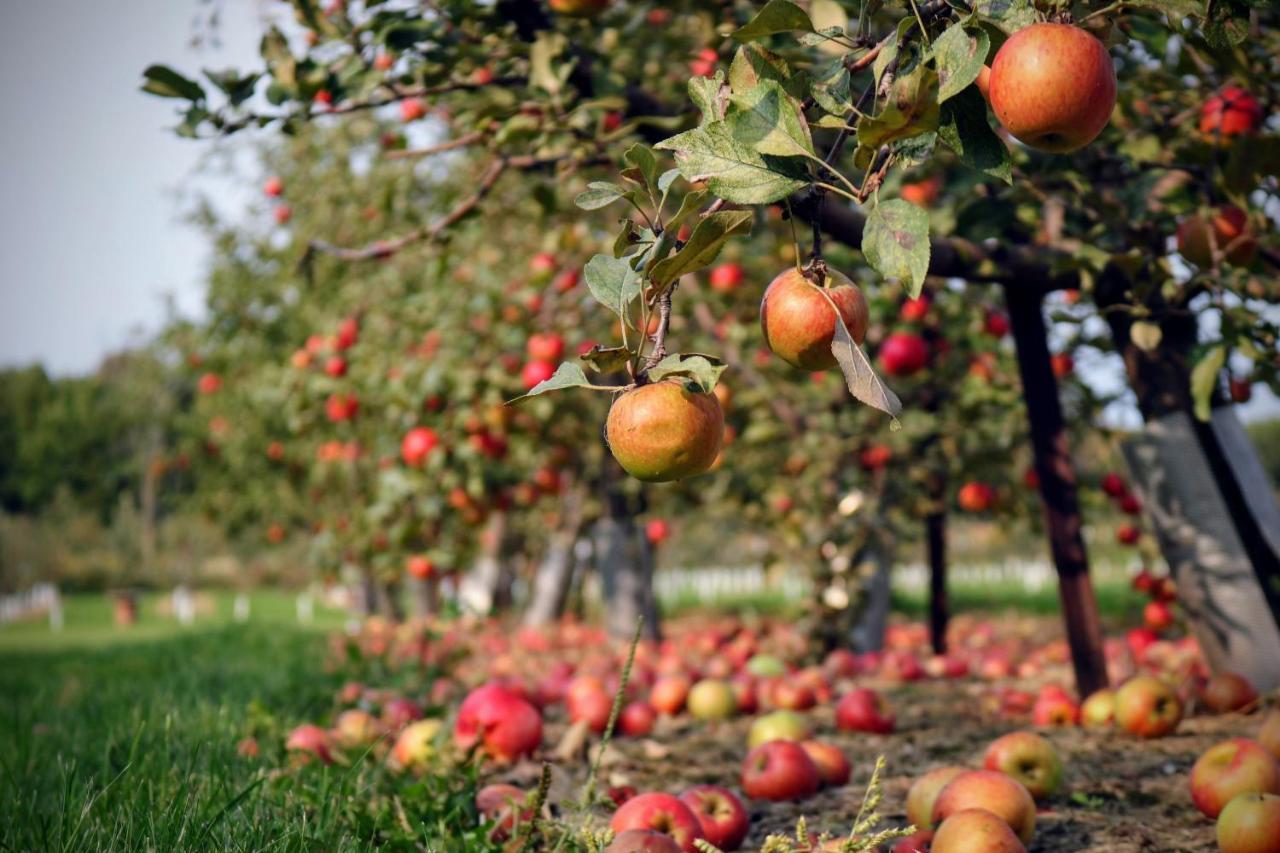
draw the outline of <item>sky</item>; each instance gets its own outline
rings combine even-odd
[[[56,376],[91,372],[105,354],[141,340],[161,328],[171,307],[184,316],[199,316],[202,304],[202,277],[209,253],[204,237],[182,221],[183,201],[199,192],[223,211],[245,209],[257,196],[257,185],[243,179],[193,175],[199,160],[210,151],[210,143],[181,139],[171,132],[177,103],[141,93],[141,70],[155,61],[183,70],[254,66],[265,17],[280,6],[267,0],[127,0],[108,4],[75,0],[0,3],[0,78],[7,82],[8,109],[0,139],[0,367],[41,363]],[[1099,355],[1079,361],[1086,379],[1101,390],[1116,390],[1125,381],[1117,357]],[[1253,403],[1238,410],[1246,418],[1276,415],[1280,402],[1259,385]],[[191,43],[213,10],[218,10],[217,45]],[[1107,412],[1112,423],[1135,426],[1141,421],[1132,405],[1122,404]]]
[[[256,57],[263,4],[257,0],[223,0],[217,31],[222,47],[191,47],[197,19],[206,19],[215,6],[199,0],[127,0],[105,4],[75,0],[0,3],[0,79],[6,81],[7,111],[0,136],[0,367],[40,362],[57,375],[90,372],[103,356],[162,326],[169,296],[182,314],[197,314],[202,301],[201,277],[208,251],[199,233],[182,222],[179,194],[192,190],[191,173],[209,145],[173,135],[175,103],[141,93],[141,70],[155,61],[188,70],[251,65]],[[212,182],[200,187],[226,204],[247,203],[246,188]]]

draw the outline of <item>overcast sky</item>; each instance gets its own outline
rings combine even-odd
[[[182,199],[197,189],[224,210],[243,208],[258,196],[255,182],[192,177],[198,159],[209,151],[209,143],[180,139],[166,129],[175,124],[175,103],[140,93],[141,71],[155,61],[184,70],[253,66],[265,15],[282,7],[267,0],[220,0],[218,46],[191,44],[215,6],[206,0],[126,0],[110,3],[81,0],[8,1],[0,3],[0,75],[9,98],[0,143],[0,367],[40,362],[57,375],[90,372],[105,354],[156,331],[165,322],[167,297],[186,316],[200,312],[207,247],[201,235],[181,222]],[[1080,370],[1099,389],[1116,389],[1125,381],[1118,357],[1095,355],[1081,359]],[[1258,387],[1255,402],[1241,410],[1243,416],[1273,415],[1280,407],[1266,389]],[[1139,419],[1131,405],[1111,409],[1110,419],[1135,426]]]
[[[104,354],[133,340],[140,331],[154,332],[165,320],[165,296],[170,293],[183,313],[196,312],[201,304],[200,276],[207,254],[201,236],[180,222],[181,205],[174,194],[181,192],[208,144],[180,139],[165,129],[173,125],[175,103],[140,93],[141,70],[158,61],[188,70],[252,64],[261,32],[259,0],[227,0],[221,4],[220,49],[191,47],[195,21],[215,8],[198,0],[126,0],[108,3],[77,0],[0,3],[0,79],[4,79],[7,101],[0,141],[0,366],[41,362],[57,374],[90,372]],[[214,185],[210,189],[229,203],[247,197],[246,188]]]

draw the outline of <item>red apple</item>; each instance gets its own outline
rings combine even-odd
[[[1280,708],[1273,708],[1266,713],[1260,726],[1257,740],[1275,756],[1280,760]]]
[[[649,520],[646,524],[645,528],[646,538],[654,545],[660,545],[668,539],[670,534],[670,524],[664,519],[659,518]]]
[[[1215,745],[1203,753],[1197,760],[1190,773],[1190,786],[1192,798],[1196,806],[1206,817],[1217,818],[1229,801],[1238,794],[1247,793],[1280,794],[1280,762],[1258,742],[1247,738],[1234,738]]]
[[[441,721],[434,719],[426,719],[413,722],[404,727],[401,731],[392,749],[392,757],[398,766],[407,770],[420,770],[429,764],[436,754],[436,741],[442,726]]]
[[[1074,372],[1074,358],[1068,353],[1055,353],[1050,357],[1051,368],[1052,372],[1056,378],[1061,379],[1068,377]]]
[[[858,688],[849,692],[839,700],[835,710],[835,717],[837,728],[847,731],[860,731],[881,734],[891,734],[895,726],[895,718],[886,700],[869,688]]]
[[[684,708],[689,695],[690,685],[689,679],[682,675],[668,675],[658,679],[650,690],[649,703],[655,710],[662,714],[673,715],[680,713]]]
[[[1224,88],[1205,102],[1201,109],[1199,128],[1201,133],[1226,139],[1253,131],[1261,125],[1263,117],[1262,107],[1254,96],[1240,87],[1232,85]]]
[[[748,753],[742,766],[741,783],[745,794],[752,799],[764,799],[774,801],[797,800],[810,796],[818,791],[821,781],[818,769],[804,749],[794,741],[774,740],[757,746]]]
[[[422,100],[417,98],[411,98],[400,101],[400,107],[401,117],[404,122],[409,123],[423,118],[427,112],[426,106]]]
[[[930,305],[930,299],[927,294],[922,294],[920,297],[909,299],[904,302],[900,309],[899,315],[902,320],[908,322],[920,322],[927,316]]]
[[[475,802],[477,810],[485,820],[496,824],[490,834],[492,841],[503,841],[509,838],[513,832],[533,819],[533,811],[526,806],[528,794],[518,787],[508,784],[490,784],[480,789],[477,793]]]
[[[324,729],[316,725],[304,724],[294,728],[287,737],[285,747],[288,751],[319,759],[322,763],[327,764],[333,763],[334,759],[330,734]]]
[[[612,709],[613,697],[602,688],[571,693],[567,697],[567,706],[570,720],[574,722],[585,721],[593,732],[601,733],[605,730]]]
[[[698,785],[683,792],[679,798],[697,818],[701,826],[705,839],[720,850],[733,851],[740,848],[748,832],[749,822],[747,811],[736,795],[724,788],[713,785]]]
[[[976,513],[984,512],[990,509],[995,499],[994,489],[985,482],[971,481],[964,484],[960,489],[957,495],[957,502],[961,509],[967,512]]]
[[[1114,498],[1118,498],[1127,493],[1127,486],[1123,477],[1117,473],[1113,472],[1109,472],[1101,479],[1101,487],[1105,494]]]
[[[1070,25],[1051,23],[1037,23],[1017,31],[1002,45],[991,64],[989,83],[990,102],[998,120],[1012,135],[1028,146],[1049,152],[1062,153],[1076,150],[1091,142],[1109,122],[1116,101],[1117,81],[1111,58],[1105,46],[1087,31]]]
[[[1206,268],[1212,265],[1214,257],[1213,247],[1231,264],[1245,267],[1252,261],[1257,249],[1257,240],[1250,228],[1246,212],[1233,205],[1225,205],[1213,211],[1207,223],[1201,215],[1194,215],[1182,220],[1176,231],[1177,250],[1186,260],[1198,267]]]
[[[629,829],[617,834],[612,841],[605,849],[605,853],[680,853],[684,849],[667,834],[653,830],[635,829]]]
[[[1223,672],[1212,675],[1201,691],[1199,696],[1206,708],[1216,713],[1225,713],[1240,710],[1255,703],[1258,698],[1257,692],[1246,678],[1234,672]]]
[[[616,833],[636,829],[656,831],[670,836],[685,853],[695,853],[695,840],[705,838],[697,817],[678,797],[657,792],[640,794],[626,801],[614,814],[610,822],[610,828]]]
[[[765,343],[774,354],[792,366],[806,371],[820,371],[836,367],[837,361],[831,349],[836,325],[836,308],[852,339],[860,344],[865,340],[869,309],[862,293],[848,278],[831,269],[821,287],[793,267],[774,278],[766,290],[761,304],[760,317]]]
[[[1032,721],[1034,725],[1044,727],[1066,727],[1078,725],[1080,716],[1080,710],[1076,703],[1069,697],[1065,695],[1041,695],[1036,701],[1032,709]]]
[[[284,190],[284,185],[282,179],[277,176],[272,176],[265,181],[263,188],[264,193],[269,197],[277,197],[281,196]]]
[[[931,853],[1026,853],[1026,848],[1012,828],[1000,817],[990,811],[980,808],[971,808],[955,812],[943,822],[934,833],[929,849]]]
[[[983,330],[987,335],[997,338],[1001,338],[1008,334],[1010,330],[1010,325],[1008,315],[1000,311],[989,311],[984,318]]]
[[[478,744],[493,758],[504,761],[512,761],[523,755],[531,754],[540,746],[542,735],[542,719],[536,708],[505,685],[489,683],[470,692],[460,706],[454,732],[454,739],[462,749],[468,749]]]
[[[1167,603],[1162,601],[1151,601],[1146,604],[1143,611],[1143,619],[1145,627],[1158,634],[1166,631],[1174,625],[1174,619],[1172,611]]]
[[[1175,730],[1182,716],[1182,706],[1175,692],[1164,682],[1149,676],[1136,676],[1123,684],[1116,692],[1114,714],[1116,725],[1132,734],[1147,738],[1164,736]]]
[[[929,348],[924,339],[914,334],[900,332],[889,335],[882,343],[878,355],[882,369],[890,376],[909,377],[919,372],[927,364],[929,356]]]
[[[425,427],[417,427],[408,431],[402,440],[401,449],[401,456],[405,463],[412,466],[420,465],[425,459],[439,444],[438,437],[434,431]]]
[[[1005,821],[1025,844],[1029,842],[1034,833],[1036,813],[1034,802],[1029,792],[1018,782],[1005,774],[986,770],[971,770],[959,774],[941,790],[935,802],[932,817],[935,824],[940,826],[950,815],[969,809],[985,809]]]
[[[851,765],[839,747],[829,743],[813,740],[801,741],[801,746],[813,762],[818,771],[822,785],[837,787],[847,783],[851,773]]]
[[[548,332],[531,334],[526,343],[526,351],[530,359],[535,361],[552,362],[560,361],[564,354],[565,346],[563,338],[557,334]]]
[[[395,697],[383,703],[381,716],[383,724],[388,730],[397,731],[412,722],[423,718],[423,712],[416,702],[404,697]]]
[[[1277,853],[1280,849],[1280,796],[1267,793],[1242,793],[1232,798],[1221,811],[1217,821],[1216,834],[1220,853]]]
[[[1060,785],[1062,774],[1062,764],[1057,752],[1049,741],[1037,734],[1023,731],[1011,733],[998,738],[989,745],[984,756],[984,768],[1002,772],[1021,783],[1035,799],[1044,799],[1054,794]]]
[[[709,278],[709,282],[711,289],[717,292],[726,294],[737,290],[744,280],[743,268],[737,263],[724,263],[712,269]]]
[[[642,702],[633,702],[626,705],[621,711],[618,723],[618,729],[624,736],[639,737],[651,734],[657,714],[649,704]]]

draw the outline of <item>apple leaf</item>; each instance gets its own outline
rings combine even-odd
[[[143,75],[145,79],[142,90],[160,97],[183,99],[193,101],[199,101],[205,98],[204,89],[196,82],[163,65],[151,65],[144,70]]]
[[[735,139],[762,155],[786,157],[813,155],[814,151],[807,124],[798,104],[775,80],[763,80],[751,90],[731,96],[725,119]]]
[[[731,91],[738,93],[747,92],[764,80],[772,80],[785,87],[795,81],[786,62],[781,56],[755,44],[745,44],[739,48],[731,64],[728,75],[728,81]]]
[[[909,72],[900,72],[893,82],[887,103],[878,115],[859,121],[857,135],[859,147],[872,151],[895,140],[906,138],[937,129],[939,123],[938,74],[922,62],[916,62]]]
[[[641,143],[634,143],[624,154],[624,160],[637,169],[643,177],[645,183],[649,186],[655,186],[658,176],[658,162],[655,154],[649,147]]]
[[[832,307],[836,320],[831,348],[850,392],[854,398],[865,404],[884,412],[892,418],[890,428],[896,431],[902,427],[896,417],[902,412],[902,403],[895,393],[884,384],[876,373],[866,355],[852,338],[839,312],[832,302]]]
[[[990,21],[1003,31],[1010,34],[1039,21],[1040,17],[1031,0],[977,0],[972,7],[979,17]]]
[[[962,25],[958,23],[951,26],[932,43],[931,52],[939,79],[938,101],[942,103],[961,92],[976,80],[986,60],[990,47],[990,41],[987,33],[978,29],[977,34],[966,31]]]
[[[1206,353],[1195,365],[1191,372],[1190,386],[1194,407],[1194,414],[1198,420],[1205,421],[1209,419],[1213,395],[1218,386],[1220,373],[1225,362],[1226,350],[1224,346],[1215,346]]]
[[[964,165],[1008,183],[1012,183],[1011,170],[1012,166],[1008,149],[991,128],[987,115],[985,100],[975,86],[970,86],[941,106],[938,138],[956,153]]]
[[[601,386],[595,386],[590,383],[581,367],[573,362],[565,362],[560,365],[552,376],[536,385],[525,394],[508,402],[508,404],[514,404],[544,393],[567,388],[580,387],[597,389]]]
[[[906,286],[911,299],[919,296],[928,270],[930,255],[928,215],[924,210],[902,199],[894,199],[879,203],[868,216],[864,229],[861,249],[869,264],[884,277],[901,281]]]
[[[713,390],[726,366],[721,360],[712,356],[696,354],[676,354],[668,355],[652,368],[648,369],[648,376],[651,381],[657,381],[666,378],[676,376],[688,378],[704,392],[709,393]]]
[[[701,116],[699,126],[702,127],[721,118],[723,113],[723,106],[720,99],[720,91],[725,82],[725,77],[723,71],[717,70],[714,78],[696,76],[691,78],[687,87],[690,98],[698,109]]]
[[[850,76],[844,57],[835,57],[829,60],[819,63],[810,69],[810,93],[819,106],[828,113],[839,116],[846,116],[853,108]]]
[[[631,351],[624,347],[605,347],[597,343],[588,351],[578,357],[598,373],[608,373],[620,370],[626,365],[631,356]]]
[[[715,260],[725,242],[734,235],[750,233],[754,219],[754,212],[750,210],[722,210],[701,219],[694,228],[687,243],[675,254],[660,261],[652,268],[651,277],[655,287],[662,288],[686,274],[708,266]]]
[[[584,277],[591,293],[596,300],[620,316],[625,316],[626,308],[639,295],[641,286],[640,277],[625,259],[596,254],[584,267]]]
[[[578,195],[575,199],[575,204],[580,208],[586,210],[595,210],[606,206],[614,202],[628,197],[632,193],[612,183],[596,181],[589,183],[587,189]]]
[[[748,23],[731,34],[734,39],[740,42],[748,42],[758,40],[775,34],[794,31],[813,32],[814,26],[808,14],[794,3],[787,0],[771,0]]]
[[[708,195],[707,190],[693,190],[684,196],[676,213],[665,226],[667,230],[678,229],[683,223],[699,213],[702,205]]]
[[[810,180],[805,166],[794,158],[780,158],[763,155],[737,139],[724,120],[716,120],[658,143],[657,148],[674,152],[677,165],[684,177],[691,182],[706,180],[709,191],[729,202],[754,205],[775,202],[807,186]]]

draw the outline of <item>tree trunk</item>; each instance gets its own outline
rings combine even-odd
[[[535,574],[531,598],[523,623],[528,626],[542,626],[556,621],[563,615],[568,597],[575,569],[574,547],[579,535],[579,525],[575,523],[572,527],[562,527],[552,532],[548,540],[546,550]]]
[[[931,645],[935,654],[946,654],[946,635],[949,618],[949,603],[947,583],[946,532],[946,513],[940,510],[927,515],[925,520],[926,528],[929,571],[929,618]]]
[[[855,558],[854,571],[862,577],[862,600],[850,635],[853,648],[859,652],[878,651],[883,648],[891,605],[891,581],[892,547],[879,536],[873,534]]]
[[[1100,619],[1088,569],[1087,554],[1082,534],[1083,521],[1077,498],[1077,481],[1071,459],[1057,385],[1050,363],[1041,297],[1014,284],[1004,287],[1016,347],[1047,531],[1052,555],[1057,570],[1068,643],[1071,651],[1078,691],[1084,697],[1108,685]]]
[[[353,592],[352,605],[357,617],[366,618],[377,612],[378,604],[377,600],[378,596],[377,585],[371,572],[366,568],[361,567],[359,571],[359,580]]]
[[[458,599],[467,608],[477,613],[489,615],[510,601],[512,577],[511,566],[505,558],[508,535],[507,518],[505,512],[493,512],[481,536],[481,552],[471,573],[462,580]]]
[[[1128,378],[1147,426],[1124,450],[1162,552],[1179,587],[1179,598],[1211,668],[1241,672],[1261,690],[1280,686],[1280,532],[1280,510],[1259,459],[1220,388],[1215,392],[1210,422],[1195,420],[1190,385],[1191,354],[1198,341],[1198,319],[1189,311],[1169,311],[1156,290],[1148,305],[1162,332],[1158,347],[1150,351],[1141,350],[1131,341],[1132,314],[1118,310],[1106,312],[1114,343],[1124,360]],[[1117,271],[1107,270],[1099,280],[1098,304],[1103,308],[1125,303],[1131,283]]]
[[[601,576],[606,626],[611,636],[627,638],[633,635],[638,617],[644,616],[643,636],[657,641],[661,636],[658,611],[652,585],[652,554],[622,496],[610,495],[610,509],[606,516],[595,523],[593,535],[597,566]]]
[[[426,579],[415,579],[409,581],[409,590],[414,603],[414,615],[420,619],[427,619],[436,613],[439,609],[439,592],[438,583],[434,578]]]

